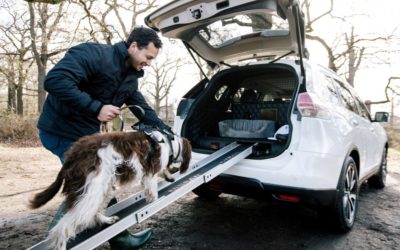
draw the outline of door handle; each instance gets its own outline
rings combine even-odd
[[[352,121],[351,121],[353,125],[357,126],[359,123],[358,121],[353,119]]]

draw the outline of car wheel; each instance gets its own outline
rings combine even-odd
[[[386,148],[385,148],[382,155],[382,158],[379,170],[377,174],[371,177],[368,181],[371,187],[378,188],[380,189],[385,187],[386,183],[387,169],[387,152]]]
[[[346,232],[350,231],[354,224],[355,219],[357,211],[358,201],[359,188],[358,183],[358,173],[356,164],[352,157],[348,157],[345,162],[344,166],[344,170],[340,178],[338,186],[339,190],[338,196],[333,208],[334,215],[333,222],[337,229],[341,232]]]
[[[202,185],[197,188],[193,190],[194,193],[201,198],[205,200],[215,200],[220,196],[221,192],[215,190],[209,189],[207,185]]]

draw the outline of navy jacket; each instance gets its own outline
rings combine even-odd
[[[46,77],[44,84],[45,89],[48,93],[37,127],[42,130],[61,136],[75,140],[83,136],[92,134],[98,132],[100,127],[100,122],[97,118],[99,112],[103,105],[110,104],[120,107],[124,104],[131,105],[140,105],[145,111],[145,116],[141,121],[146,124],[159,127],[162,129],[170,128],[160,120],[154,110],[148,105],[143,96],[138,89],[138,78],[143,77],[143,71],[137,71],[132,68],[126,68],[125,61],[128,56],[127,47],[123,41],[114,45],[106,45],[91,43],[84,43],[71,48],[65,55],[49,72]],[[131,110],[134,114],[139,110]]]

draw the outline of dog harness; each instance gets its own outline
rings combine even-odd
[[[160,132],[166,136],[167,142],[170,149],[169,152],[169,157],[168,166],[172,163],[176,163],[181,152],[181,146],[179,142],[178,145],[178,150],[175,158],[174,155],[174,150],[172,145],[172,141],[175,140],[174,135],[173,133],[165,130],[162,130],[156,127],[147,125],[141,123],[134,125],[131,127],[135,130],[141,131],[145,133],[146,135],[150,140],[153,149],[153,144],[156,143],[165,143],[164,139],[160,140],[154,135],[155,130],[156,131]]]

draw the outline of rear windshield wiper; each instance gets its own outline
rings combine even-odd
[[[277,61],[295,52],[293,51],[289,51],[289,52],[273,60],[267,63],[270,64],[275,63]]]
[[[231,68],[236,67],[238,67],[238,65],[234,65],[228,64],[222,61],[221,60],[220,64],[227,66]]]

